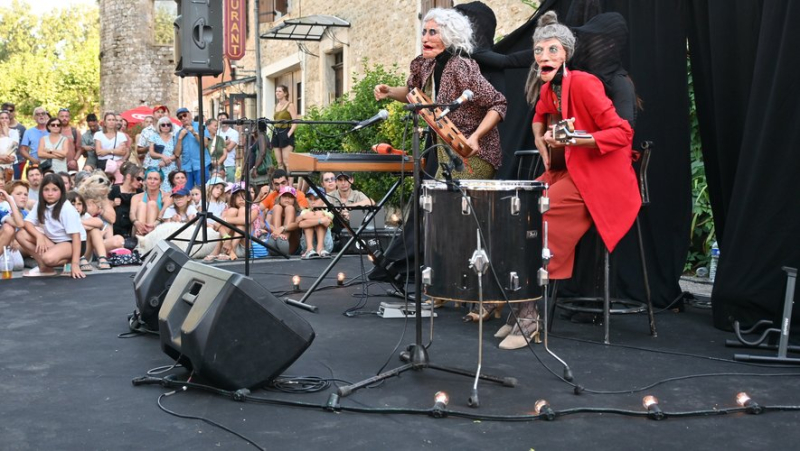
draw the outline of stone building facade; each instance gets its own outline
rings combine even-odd
[[[407,72],[409,62],[421,52],[420,36],[422,15],[432,6],[450,7],[466,1],[440,0],[395,0],[391,2],[368,0],[350,0],[346,2],[332,2],[328,0],[300,0],[285,2],[273,0],[260,0],[268,5],[285,4],[288,11],[276,21],[260,24],[260,35],[286,20],[315,15],[332,15],[350,23],[348,28],[329,28],[330,34],[318,42],[304,42],[301,47],[298,42],[262,39],[261,71],[264,96],[261,108],[268,117],[274,109],[274,90],[276,85],[283,84],[292,87],[293,100],[301,113],[310,105],[324,106],[335,100],[337,88],[336,70],[341,67],[343,91],[347,92],[351,87],[353,76],[357,78],[363,71],[362,61],[367,60],[370,66],[380,64],[388,68],[396,63],[403,72]],[[519,0],[483,0],[497,15],[497,35],[502,36],[509,33],[527,21],[535,10]]]
[[[173,45],[157,45],[154,38],[155,8],[155,0],[100,0],[100,45],[101,111],[123,111],[144,104],[151,106],[162,104],[170,105],[173,110],[178,101],[179,93],[178,77],[174,75],[175,64]]]

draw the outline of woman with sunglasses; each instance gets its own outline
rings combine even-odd
[[[147,169],[155,169],[161,172],[162,176],[161,190],[169,194],[172,188],[168,180],[164,175],[179,169],[178,164],[180,155],[176,152],[173,125],[169,117],[166,116],[159,119],[156,126],[158,132],[150,134],[148,139],[149,149],[143,165]]]
[[[71,142],[61,134],[62,125],[60,120],[56,117],[48,119],[46,124],[47,134],[40,139],[38,155],[40,160],[49,159],[52,163],[51,168],[54,173],[68,172],[67,157],[70,152]]]

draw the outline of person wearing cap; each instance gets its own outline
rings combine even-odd
[[[331,233],[331,228],[333,224],[333,214],[324,208],[325,204],[317,195],[312,187],[306,193],[311,208],[302,209],[299,216],[299,221],[298,225],[303,232],[303,240],[301,244],[305,250],[303,255],[303,259],[307,259],[319,257],[324,258],[329,257],[333,246],[333,241]],[[313,244],[316,237],[316,246]]]
[[[263,209],[267,211],[271,210],[274,206],[282,188],[290,186],[288,176],[285,170],[281,169],[277,169],[273,172],[272,179],[272,187],[273,191],[263,199],[262,204]],[[308,200],[303,192],[297,192],[296,197],[298,203],[301,208],[309,208]]]
[[[175,153],[181,156],[181,169],[185,171],[187,175],[187,187],[190,188],[201,182],[201,171],[203,171],[207,180],[211,163],[211,157],[204,145],[201,144],[202,140],[199,134],[199,122],[193,122],[190,111],[186,108],[181,107],[177,111],[177,116],[181,123],[181,129],[178,133],[176,139]],[[205,166],[201,168],[200,153],[201,151],[205,152],[204,159]]]
[[[354,207],[374,205],[374,201],[360,191],[352,189],[353,177],[351,173],[347,172],[339,172],[336,176],[336,185],[337,189],[329,194],[329,198],[332,198],[331,203],[336,206],[341,207],[340,214],[345,220],[349,221],[349,212],[346,208]]]
[[[225,180],[219,177],[213,177],[206,183],[206,191],[207,209],[210,213],[219,218],[222,218],[227,206],[225,195],[227,184]],[[215,230],[219,230],[219,224],[215,221],[210,221],[210,224]]]
[[[164,212],[160,218],[162,222],[177,222],[184,223],[189,221],[195,217],[197,213],[196,209],[189,200],[190,192],[190,188],[183,186],[179,186],[173,189],[171,196],[173,204],[165,208]]]
[[[294,187],[288,186],[282,186],[278,192],[278,196],[274,206],[270,212],[270,223],[272,231],[270,238],[270,242],[285,254],[291,255],[295,253],[299,247],[300,239],[298,220],[298,215],[300,207],[297,199],[299,194]]]

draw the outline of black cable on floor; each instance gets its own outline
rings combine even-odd
[[[177,393],[178,390],[161,394],[158,398],[157,403],[159,408],[166,413],[182,419],[190,419],[202,421],[210,425],[223,430],[235,436],[240,438],[257,449],[262,451],[266,451],[266,448],[261,446],[253,440],[234,430],[214,421],[204,417],[178,413],[167,408],[162,403],[162,399]]]

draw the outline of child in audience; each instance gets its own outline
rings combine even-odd
[[[18,232],[17,239],[22,248],[36,260],[38,266],[24,274],[25,277],[48,277],[57,275],[54,268],[64,264],[64,274],[76,278],[84,278],[85,274],[80,269],[80,257],[83,251],[81,244],[86,238],[86,233],[78,213],[72,205],[66,201],[66,190],[60,175],[48,174],[43,179],[39,193],[39,199],[35,207],[25,219],[24,228]],[[42,231],[38,230],[36,226],[40,226]]]
[[[241,228],[245,228],[245,213],[246,203],[245,190],[238,184],[234,184],[228,202],[228,207],[223,214],[222,218],[231,225]],[[234,239],[227,241],[222,241],[218,242],[214,250],[203,260],[208,262],[213,261],[231,261],[237,259],[236,249],[242,237],[234,232]],[[224,226],[219,226],[219,232],[222,238],[231,238],[232,231],[228,228]]]
[[[191,189],[190,194],[191,203],[192,203],[197,211],[203,211],[202,198],[202,194],[201,190],[200,185],[197,185]]]
[[[165,221],[185,223],[191,220],[197,215],[197,211],[190,201],[190,190],[183,186],[179,186],[174,188],[171,196],[173,204],[167,207],[164,212],[161,219]]]
[[[301,258],[306,259],[319,257],[326,258],[330,256],[330,250],[326,245],[327,237],[331,234],[329,229],[332,224],[333,214],[327,210],[319,207],[325,207],[324,202],[318,198],[316,193],[313,189],[309,189],[306,195],[309,202],[309,208],[300,211],[298,227],[303,231],[306,251]],[[313,244],[316,237],[316,246]],[[332,248],[332,238],[330,242]]]
[[[18,270],[23,268],[23,256],[19,244],[16,240],[16,234],[19,228],[24,227],[24,219],[27,215],[28,211],[25,207],[28,201],[28,184],[24,181],[19,180],[7,183],[5,192],[0,188],[0,257],[4,252],[7,246],[10,250],[10,258],[15,262],[14,268]],[[15,209],[19,214],[15,214]]]
[[[299,246],[300,236],[297,218],[299,207],[296,197],[296,188],[289,186],[283,186],[280,190],[276,201],[271,211],[270,225],[272,232],[270,239],[270,243],[275,246],[282,252],[289,255],[295,254]]]
[[[97,266],[99,270],[110,270],[111,268],[106,256],[106,250],[103,233],[104,229],[108,229],[107,225],[99,215],[100,211],[97,207],[95,202],[91,202],[92,208],[92,212],[87,210],[88,204],[78,192],[74,191],[67,192],[67,198],[81,216],[81,221],[86,231],[87,239],[84,245],[86,252],[81,258],[80,263],[80,269],[85,272],[89,272],[93,270],[90,260],[92,253],[97,252]]]
[[[218,177],[214,177],[207,182],[206,191],[206,197],[208,208],[208,212],[219,218],[223,218],[224,211],[227,209],[227,205],[225,197],[225,191],[227,184],[224,179]],[[210,221],[209,224],[215,230],[219,230],[220,224],[215,221]]]

